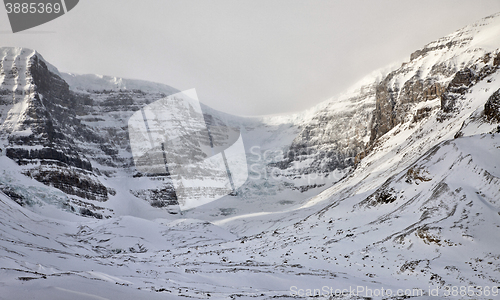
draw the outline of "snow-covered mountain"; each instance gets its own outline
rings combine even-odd
[[[0,48],[0,228],[0,272],[2,297],[12,298],[153,298],[263,299],[313,296],[319,292],[323,297],[344,290],[337,298],[390,298],[439,296],[462,297],[493,298],[500,284],[500,62],[500,13],[471,24],[416,51],[398,68],[370,75],[343,94],[296,115],[248,118],[232,116],[202,105],[206,120],[215,124],[222,122],[240,130],[247,154],[249,178],[237,193],[180,213],[169,174],[140,174],[134,165],[127,128],[128,119],[141,108],[178,91],[166,85],[106,76],[65,74],[44,60],[38,52],[20,48]]]
[[[2,48],[2,126],[0,133],[5,154],[24,166],[22,173],[73,196],[60,204],[77,213],[96,213],[95,217],[105,216],[100,212],[96,211],[88,200],[99,200],[105,203],[115,192],[122,193],[132,199],[139,198],[155,207],[163,208],[173,213],[179,212],[169,176],[145,176],[137,171],[133,162],[127,125],[131,116],[143,107],[178,91],[165,85],[99,75],[80,75],[61,73],[34,50],[15,48]],[[361,151],[368,140],[368,124],[373,106],[373,83],[359,87],[349,94],[322,104],[306,112],[290,116],[249,118],[227,115],[204,106],[205,118],[214,124],[227,122],[231,126],[241,129],[251,168],[250,181],[238,191],[239,196],[221,200],[209,215],[247,213],[251,210],[258,212],[281,208],[316,194],[342,177],[354,164],[354,158]],[[262,201],[260,195],[275,195],[278,199]],[[240,201],[251,202],[245,208],[240,205]],[[110,208],[106,210],[106,216],[113,216]],[[125,189],[120,186],[125,183],[130,188]],[[182,130],[180,127],[167,130]],[[283,201],[283,197],[292,199]]]

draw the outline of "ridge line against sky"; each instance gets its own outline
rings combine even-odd
[[[164,83],[180,90],[196,88],[201,102],[214,108],[232,114],[247,116],[288,113],[302,111],[345,91],[353,84],[374,71],[394,63],[408,61],[411,53],[436,39],[449,34],[482,18],[500,11],[500,0],[480,0],[400,1],[396,0],[310,1],[287,0],[273,1],[203,1],[189,0],[163,1],[83,0],[67,15],[28,31],[11,34],[5,8],[0,8],[0,46],[26,47],[37,50],[48,61],[61,71],[82,74],[99,74]]]

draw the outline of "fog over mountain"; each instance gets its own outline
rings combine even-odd
[[[387,0],[368,1],[360,0],[343,1],[263,0],[245,1],[215,0],[207,2],[192,0],[149,1],[139,4],[133,1],[109,0],[83,0],[68,14],[51,22],[18,34],[11,34],[7,18],[0,18],[1,46],[24,47],[37,50],[62,71],[80,74],[98,74],[139,79],[163,83],[181,90],[196,88],[200,98],[209,106],[228,113],[249,116],[299,112],[339,94],[373,71],[396,63],[395,67],[409,58],[409,54],[426,43],[500,10],[500,2],[493,0],[431,0],[409,1]]]

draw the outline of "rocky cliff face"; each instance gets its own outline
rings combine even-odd
[[[436,99],[441,99],[441,110],[446,113],[453,111],[454,101],[476,82],[493,72],[498,66],[499,61],[498,50],[494,48],[484,47],[485,41],[481,38],[490,30],[496,30],[495,15],[484,19],[480,22],[468,26],[436,41],[431,43],[411,54],[409,62],[403,63],[401,67],[387,75],[376,88],[376,108],[373,113],[373,123],[371,127],[370,143],[374,142],[398,124],[403,122],[407,115],[416,104]]]
[[[49,64],[35,51],[19,48],[2,48],[0,65],[1,83],[1,116],[0,137],[5,155],[24,167],[24,174],[45,184],[56,188],[69,195],[66,204],[71,206],[73,211],[89,214],[87,210],[93,205],[83,200],[107,201],[115,191],[102,183],[103,179],[118,171],[132,173],[133,162],[130,154],[126,122],[132,111],[139,109],[140,105],[159,99],[164,96],[164,92],[154,92],[148,93],[137,90],[122,91],[117,89],[90,91],[73,91],[57,70]],[[165,206],[173,200],[168,181],[165,187],[153,188],[147,191],[134,191],[139,195],[150,193],[163,195],[162,201],[156,196],[146,197],[151,204],[157,206]],[[112,123],[105,123],[105,119],[116,120]]]
[[[317,107],[312,117],[300,127],[300,131],[284,154],[284,160],[274,164],[282,170],[289,170],[290,176],[304,175],[320,173],[328,174],[336,170],[345,170],[355,165],[356,156],[364,152],[370,134],[369,130],[371,123],[371,114],[375,107],[375,88],[378,80],[373,79],[373,81],[362,85],[351,92],[334,99]]]
[[[301,125],[299,133],[284,153],[284,159],[272,165],[285,171],[292,170],[291,176],[320,172],[329,173],[335,170],[346,170],[359,162],[380,138],[399,124],[406,122],[408,118],[418,121],[428,116],[430,111],[423,103],[439,99],[442,119],[448,117],[457,110],[456,103],[472,86],[497,70],[500,62],[500,55],[496,47],[487,47],[489,31],[496,30],[496,16],[491,16],[429,44],[410,55],[410,61],[404,63],[398,68],[379,78],[374,78],[360,87],[351,95],[333,99],[336,105],[325,103],[318,106],[314,116]],[[413,110],[424,105],[416,111]]]
[[[92,132],[86,129],[76,117],[75,112],[81,111],[84,105],[91,101],[87,97],[70,92],[67,83],[58,76],[49,70],[47,65],[37,53],[26,49],[3,49],[0,70],[3,75],[2,86],[3,121],[0,132],[4,141],[3,146],[6,155],[21,165],[26,165],[25,173],[41,182],[55,187],[70,195],[76,195],[86,199],[104,201],[108,200],[108,190],[93,173],[92,165],[75,141],[79,139],[83,142],[99,140]]]
[[[484,112],[485,118],[489,121],[493,122],[500,123],[500,89],[496,91],[489,97],[489,98],[484,107]]]

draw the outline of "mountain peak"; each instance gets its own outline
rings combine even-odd
[[[479,49],[490,51],[500,48],[500,13],[496,13],[464,27],[448,35],[431,42],[410,55],[410,62],[430,52],[441,53],[445,52],[449,55],[454,54],[458,51],[473,51]]]
[[[178,90],[170,86],[164,84],[134,79],[130,79],[112,76],[93,74],[85,74],[61,73],[61,77],[69,84],[71,90],[78,92],[99,91],[108,91],[131,90],[140,90],[146,92],[157,93],[161,93],[168,95],[178,92]]]

